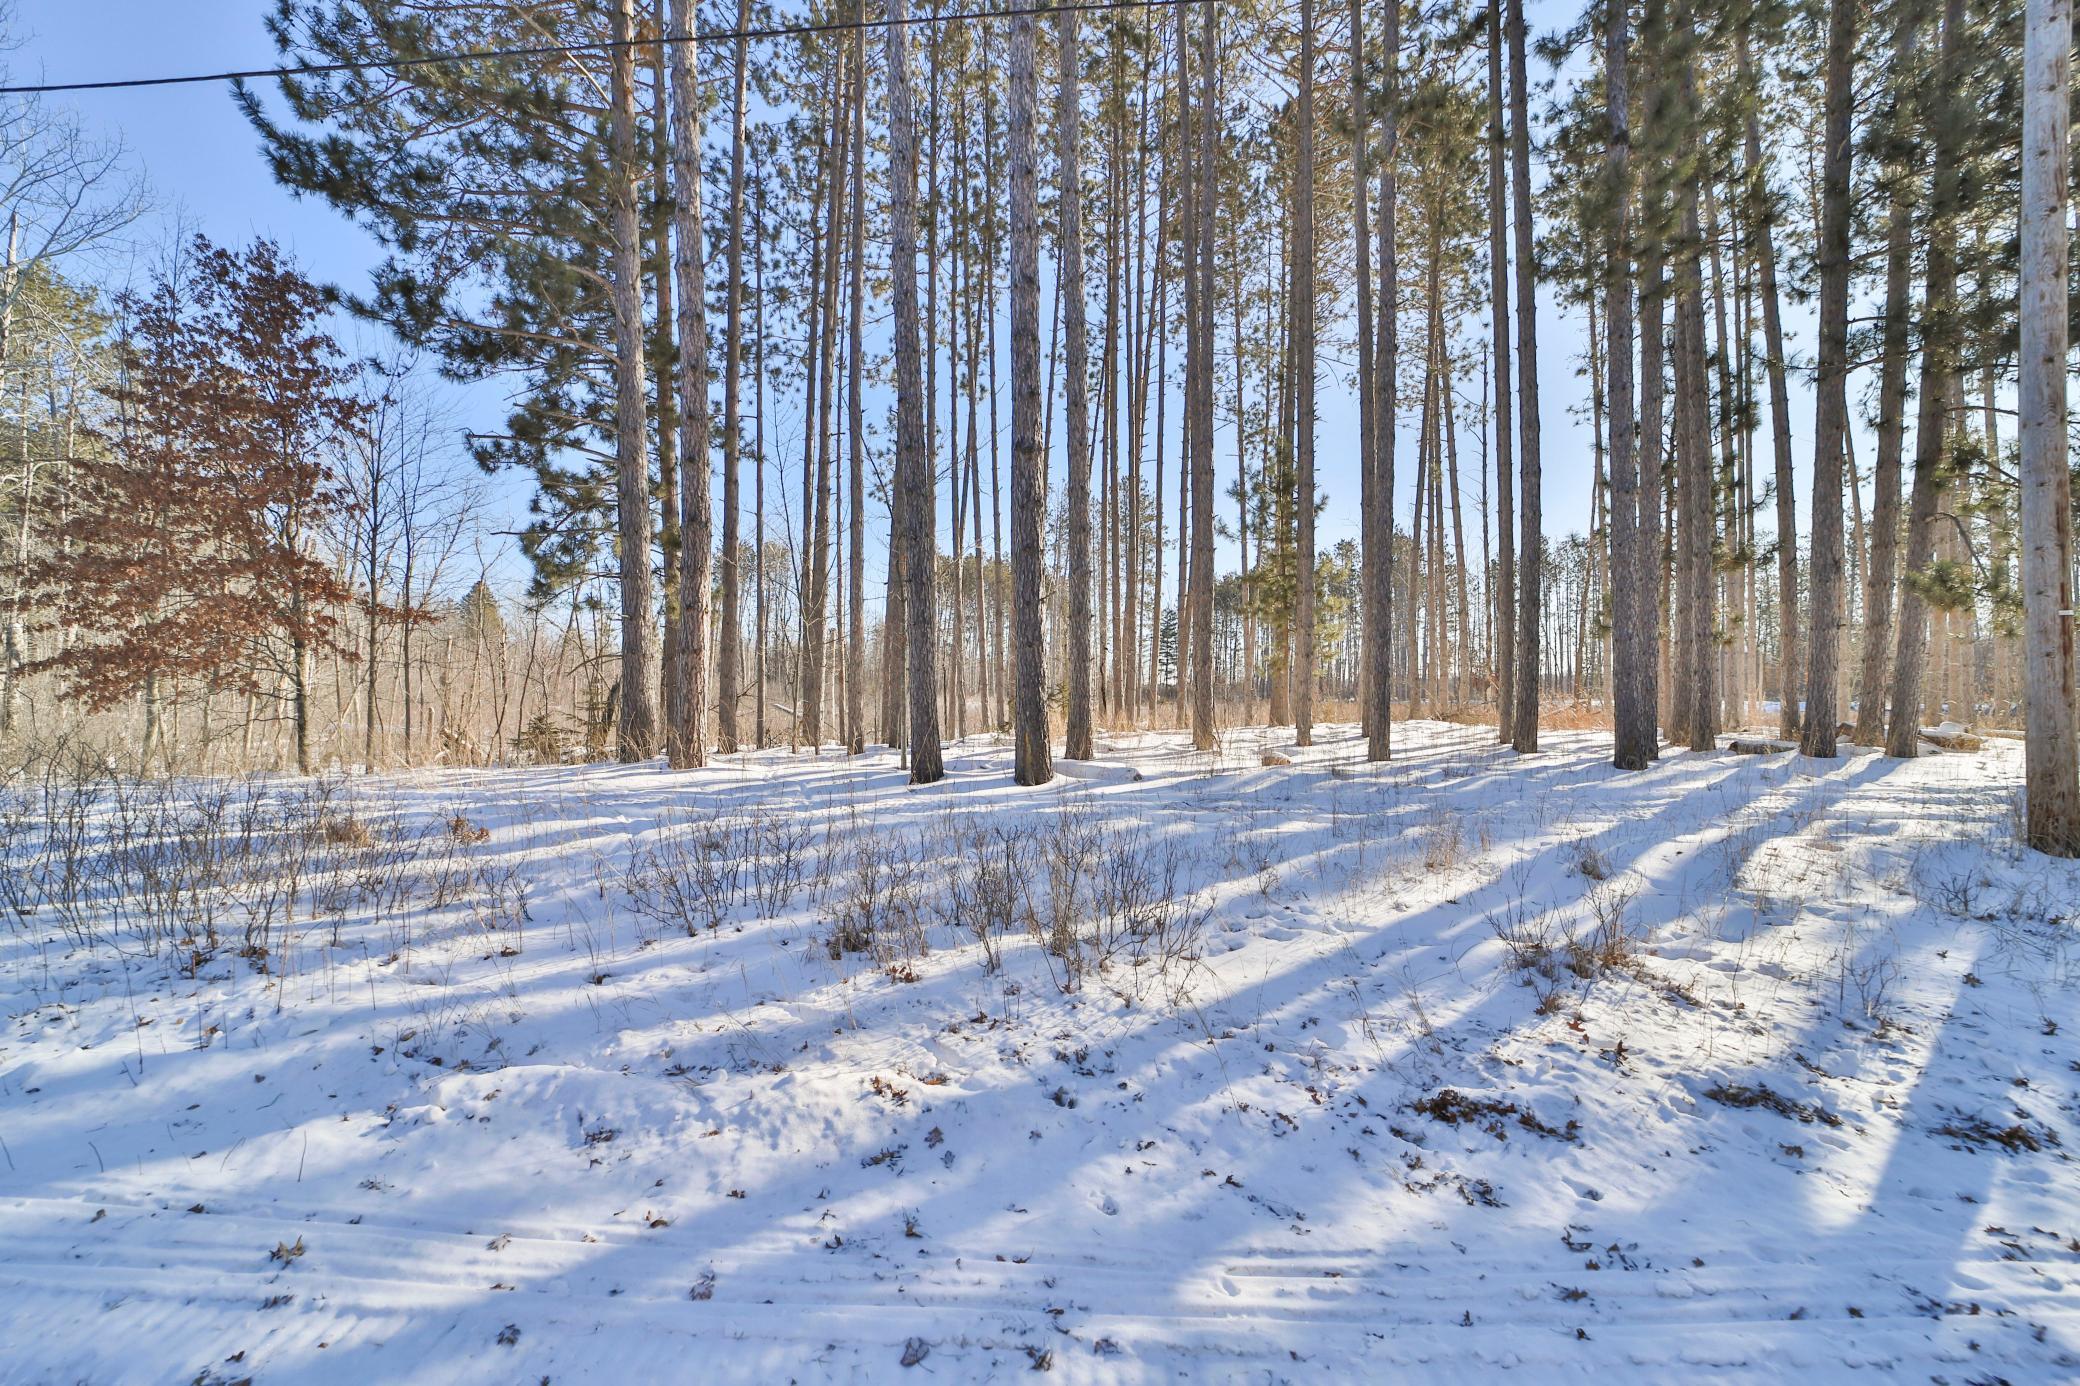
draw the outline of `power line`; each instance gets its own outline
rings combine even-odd
[[[758,40],[882,29],[897,24],[910,27],[952,22],[990,20],[1055,14],[1164,9],[1192,3],[1211,3],[1215,0],[1076,0],[1070,3],[911,16],[898,21],[886,17],[817,24],[808,23],[737,30],[700,32],[688,38],[669,35],[639,39],[481,49],[389,61],[346,62],[157,77],[0,86],[0,96],[89,92],[312,76],[380,69],[395,70],[507,58],[553,57],[692,42],[696,45],[737,39]]]

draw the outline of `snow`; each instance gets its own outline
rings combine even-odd
[[[146,948],[114,923],[82,945],[45,909],[0,930],[0,1380],[37,1382],[1020,1379],[1037,1366],[1074,1381],[1408,1379],[2055,1379],[2080,1373],[2079,870],[2013,846],[2020,746],[1912,760],[1670,753],[1643,774],[1618,775],[1598,733],[1546,733],[1543,754],[1519,758],[1477,726],[1400,724],[1391,765],[1366,766],[1356,729],[1234,731],[1205,756],[1171,732],[1101,739],[1097,772],[1019,790],[1001,739],[957,743],[941,786],[908,788],[893,756],[746,754],[700,772],[605,766],[363,777],[331,787],[374,837],[326,858],[349,879],[263,959]],[[1010,899],[1042,917],[1068,861],[1086,872],[1078,926],[1118,945],[1080,976],[1022,926],[984,941],[970,923]],[[873,914],[882,952],[831,956],[828,939]]]

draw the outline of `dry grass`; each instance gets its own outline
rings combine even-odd
[[[1574,701],[1541,707],[1540,728],[1555,730],[1610,730],[1614,724],[1609,707],[1584,701]]]

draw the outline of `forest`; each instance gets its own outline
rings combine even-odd
[[[1085,1379],[1843,1378],[2052,1379],[2080,1371],[2080,1311],[2061,1283],[2080,1251],[2080,713],[2071,0],[999,0],[242,0],[198,66],[141,38],[46,44],[27,0],[0,33],[0,1340],[0,1380],[681,1380],[993,1378],[1043,1369]],[[192,137],[250,201],[187,202],[197,169],[140,119],[199,97],[223,119]]]

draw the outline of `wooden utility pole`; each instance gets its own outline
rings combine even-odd
[[[2026,795],[2027,841],[2035,849],[2057,856],[2080,857],[2080,733],[2076,733],[2075,606],[2067,401],[2069,102],[2071,27],[2070,0],[2028,0],[2026,9],[2020,314],[2022,575],[2025,601]]]

